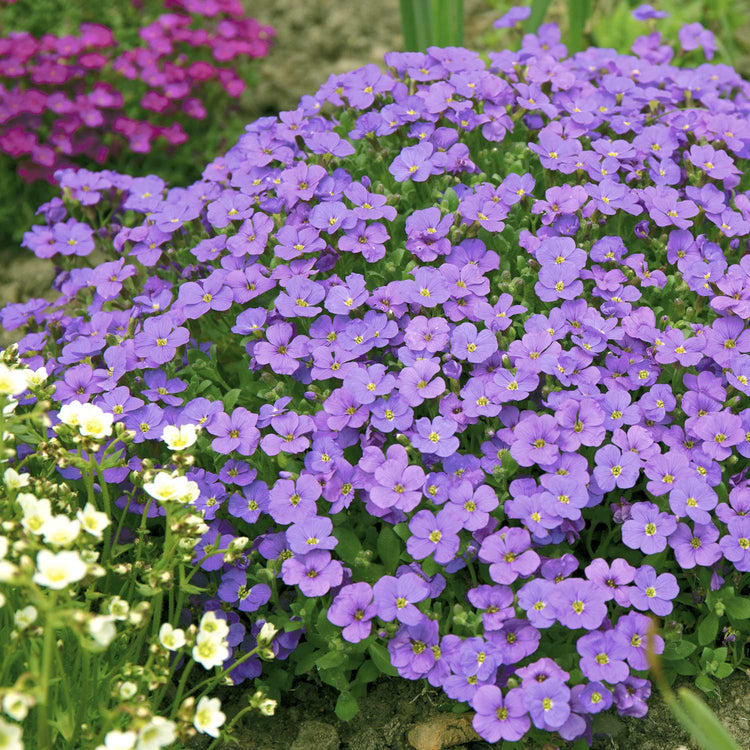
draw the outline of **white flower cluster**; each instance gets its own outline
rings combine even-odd
[[[198,484],[177,473],[171,473],[160,471],[154,477],[152,481],[144,483],[144,490],[160,503],[173,502],[184,504],[193,503],[198,499],[200,492]]]
[[[192,658],[207,670],[220,666],[228,659],[230,654],[227,639],[229,628],[227,621],[216,616],[215,611],[207,611],[201,619],[195,644],[192,650]]]
[[[76,400],[62,406],[58,414],[58,418],[62,423],[72,427],[77,427],[82,436],[97,439],[101,439],[111,436],[114,418],[112,414],[106,413],[98,406],[87,402],[83,403]]]

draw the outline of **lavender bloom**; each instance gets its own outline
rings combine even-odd
[[[460,527],[456,511],[451,507],[446,507],[434,515],[428,510],[419,511],[414,515],[409,524],[409,529],[413,535],[407,540],[407,550],[415,560],[421,560],[432,554],[435,562],[442,564],[450,562],[455,556],[458,550],[460,542],[457,532]]]
[[[410,439],[413,446],[424,454],[435,454],[442,458],[452,455],[459,448],[459,440],[454,434],[458,427],[454,420],[442,417],[435,417],[432,421],[427,418],[418,419],[414,424],[415,430]]]
[[[271,418],[271,425],[277,434],[270,434],[263,437],[260,442],[261,449],[268,455],[277,455],[281,452],[294,454],[303,452],[310,446],[310,440],[303,435],[314,431],[314,423],[311,417],[292,412]]]
[[[356,643],[370,636],[372,621],[376,614],[376,607],[373,601],[373,591],[371,586],[363,581],[342,587],[339,591],[328,610],[327,617],[330,622],[343,628],[342,637],[350,643]]]
[[[499,531],[485,538],[479,550],[479,557],[483,562],[490,563],[489,573],[493,581],[502,584],[510,584],[520,576],[526,577],[532,574],[538,567],[540,563],[539,555],[533,550],[529,549],[531,542],[529,533],[525,529],[505,527]]]
[[[308,597],[322,596],[332,588],[340,584],[343,577],[343,568],[340,562],[332,559],[329,552],[322,550],[315,550],[301,557],[295,557],[284,560],[281,567],[282,580],[288,585],[297,585],[302,593]]]
[[[252,413],[242,407],[237,407],[230,416],[223,412],[218,413],[207,429],[215,438],[212,442],[212,448],[219,453],[225,454],[236,451],[245,456],[250,456],[254,453],[260,439],[260,434],[256,427],[257,419],[257,414]]]
[[[658,575],[652,566],[645,565],[635,572],[634,585],[630,593],[631,605],[640,610],[651,611],[658,616],[665,616],[672,612],[673,607],[672,600],[680,593],[676,578],[671,573],[665,573]]]
[[[423,617],[422,613],[414,605],[429,597],[429,587],[423,579],[414,573],[408,573],[397,578],[390,576],[385,576],[379,579],[373,587],[374,599],[378,617],[387,622],[397,619],[402,623],[408,625],[417,625]]]
[[[584,676],[591,680],[603,681],[612,684],[619,683],[629,676],[630,671],[628,666],[625,662],[628,652],[628,643],[625,636],[617,630],[610,630],[602,632],[598,631],[585,634],[577,642],[577,650],[581,657],[579,664]]]
[[[660,512],[658,506],[652,503],[640,502],[633,505],[630,512],[630,519],[623,524],[622,531],[623,542],[632,549],[639,549],[646,554],[652,554],[665,550],[667,543],[667,537],[674,532],[677,526],[677,521],[667,513]]]

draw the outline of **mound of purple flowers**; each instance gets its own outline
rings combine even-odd
[[[196,553],[207,592],[191,605],[219,610],[232,624],[230,666],[256,643],[247,612],[286,629],[273,648],[348,694],[366,664],[428,682],[475,709],[475,728],[488,742],[556,732],[565,739],[590,738],[595,714],[614,705],[622,715],[643,716],[649,691],[647,651],[689,654],[701,627],[700,646],[726,646],[736,666],[747,662],[742,612],[725,605],[750,588],[750,381],[750,195],[745,166],[750,150],[750,86],[724,64],[681,69],[657,33],[637,40],[632,56],[594,48],[568,59],[556,26],[544,26],[516,52],[491,53],[489,69],[476,53],[457,48],[388,54],[388,73],[372,65],[331,79],[293,111],[255,121],[227,155],[208,164],[199,183],[168,190],[160,179],[100,173],[94,191],[71,172],[62,178],[71,200],[51,202],[23,244],[60,264],[56,303],[34,300],[2,310],[5,328],[28,327],[18,347],[32,368],[44,365],[55,376],[58,402],[93,401],[135,433],[134,445],[104,475],[119,488],[116,515],[127,531],[161,510],[147,503],[137,475],[143,466],[170,463],[161,435],[167,425],[203,427],[187,477],[198,482],[209,531]],[[206,553],[241,535],[254,540],[247,556],[229,563]],[[112,211],[103,227],[84,221],[80,203]],[[255,657],[232,672],[235,683],[262,674]],[[95,267],[86,262],[95,246],[108,258]]]

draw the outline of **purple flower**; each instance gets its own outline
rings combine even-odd
[[[669,493],[669,503],[671,511],[679,518],[689,517],[698,524],[708,524],[712,521],[710,511],[716,507],[718,500],[717,494],[704,480],[697,477],[679,477]]]
[[[419,419],[414,423],[415,431],[410,438],[412,445],[423,454],[435,454],[442,458],[449,456],[456,452],[459,446],[459,440],[454,434],[458,427],[454,420],[439,416],[431,420],[425,417]]]
[[[570,689],[560,680],[556,678],[550,678],[541,682],[530,682],[522,687],[524,705],[528,711],[535,726],[540,729],[554,730],[559,728],[567,721],[571,711],[569,702],[570,698]]]
[[[428,510],[417,511],[409,523],[409,529],[412,534],[407,541],[407,550],[414,559],[421,560],[432,554],[435,562],[443,565],[454,559],[459,547],[460,541],[457,533],[460,526],[460,522],[457,511],[451,507],[446,507],[435,515]]]
[[[732,563],[737,570],[744,572],[750,571],[750,516],[737,516],[727,521],[728,534],[721,538],[720,545],[725,558]]]
[[[302,593],[308,597],[322,596],[332,588],[337,586],[341,583],[343,576],[343,568],[340,562],[332,559],[330,553],[324,550],[315,550],[300,557],[294,557],[284,560],[281,567],[282,580],[288,585],[297,585]]]
[[[373,591],[371,585],[365,582],[359,582],[342,587],[328,609],[327,617],[330,622],[343,628],[342,637],[350,643],[356,643],[370,636],[372,621],[376,614],[376,607],[373,601]]]
[[[607,612],[606,597],[596,584],[577,578],[568,578],[557,584],[553,601],[554,612],[561,624],[572,630],[582,628],[593,630],[599,627]]]
[[[616,630],[598,631],[585,634],[577,642],[577,650],[581,657],[579,664],[584,676],[591,680],[598,680],[615,684],[627,678],[630,672],[629,668],[625,661],[628,651],[628,642],[624,635]]]
[[[493,581],[502,584],[510,584],[520,576],[527,577],[536,571],[540,563],[539,555],[530,548],[531,540],[527,530],[515,527],[505,527],[484,539],[479,550],[479,558],[482,562],[490,563],[489,573]]]
[[[254,453],[260,439],[260,433],[256,427],[257,419],[257,414],[250,412],[242,406],[234,409],[230,417],[224,411],[217,414],[206,430],[216,437],[212,442],[212,448],[219,453],[225,454],[235,451],[245,456],[250,456]]]
[[[148,318],[144,321],[142,332],[135,335],[134,340],[136,355],[143,358],[157,366],[165,364],[174,358],[178,347],[188,342],[190,335],[187,329],[183,327],[175,327],[170,315],[163,315],[153,318]]]
[[[243,612],[254,612],[269,601],[271,594],[271,588],[265,584],[248,585],[248,576],[245,570],[237,568],[232,568],[221,575],[221,581],[217,593],[222,601],[234,604]]]
[[[418,504],[422,495],[422,486],[424,482],[424,470],[419,466],[409,465],[406,451],[399,443],[389,447],[387,453],[387,459],[374,470],[375,485],[369,491],[372,502],[380,508],[386,509],[396,506],[406,511],[410,510]]]
[[[493,25],[496,28],[510,28],[519,23],[527,19],[531,13],[531,8],[526,6],[514,6],[509,10],[500,18],[495,21]],[[489,739],[483,735],[484,738],[491,742],[498,741]],[[511,739],[508,737],[502,737],[505,739]]]
[[[696,523],[692,532],[687,524],[679,523],[676,530],[671,534],[668,541],[670,546],[674,551],[678,564],[684,569],[692,569],[698,565],[702,567],[709,567],[722,558],[722,550],[717,541],[719,537],[719,530],[711,523],[703,525]]]
[[[390,576],[383,576],[375,584],[373,588],[375,605],[378,617],[387,622],[397,619],[402,623],[408,625],[417,625],[424,616],[417,608],[415,604],[424,600],[429,596],[429,586],[421,577],[414,573],[407,573],[397,578]]]
[[[658,575],[652,566],[644,565],[636,571],[634,578],[634,585],[630,593],[631,604],[637,609],[644,611],[651,611],[658,616],[665,616],[672,612],[673,606],[672,601],[679,593],[679,586],[674,575],[667,573]]]
[[[303,435],[314,431],[314,423],[312,418],[306,415],[298,415],[294,411],[271,418],[271,425],[277,434],[270,434],[263,437],[260,442],[261,450],[268,455],[277,455],[281,452],[294,454],[303,452],[310,446],[310,440]]]
[[[497,339],[494,333],[485,329],[478,331],[472,323],[462,323],[454,329],[451,338],[451,353],[459,359],[475,363],[483,362],[495,353],[498,348]]]
[[[632,506],[629,519],[622,525],[622,542],[632,549],[639,549],[645,554],[652,554],[660,552],[667,547],[667,537],[674,532],[677,526],[677,522],[673,516],[659,510],[658,506],[649,502],[638,502]]]
[[[523,691],[517,688],[511,690],[503,697],[502,691],[495,685],[483,685],[474,694],[470,702],[476,713],[472,722],[475,731],[487,742],[495,743],[501,739],[509,741],[517,741],[529,730],[530,722],[524,702]]]
[[[442,170],[442,158],[438,158],[439,154],[433,155],[434,147],[430,142],[423,142],[413,146],[406,146],[389,166],[389,171],[397,182],[403,182],[410,179],[415,182],[425,182],[432,174],[439,174]]]
[[[270,491],[268,512],[278,524],[285,525],[295,523],[307,517],[316,515],[317,508],[316,503],[321,494],[321,486],[314,476],[308,474],[304,474],[295,481],[290,479],[278,479]]]
[[[598,486],[605,492],[612,490],[616,487],[625,489],[633,487],[639,479],[641,461],[637,456],[631,453],[623,453],[613,445],[607,445],[596,452],[595,457],[596,465],[593,474]]]
[[[551,465],[559,455],[559,448],[556,442],[560,433],[553,416],[545,414],[540,416],[535,414],[529,414],[515,426],[513,433],[513,442],[510,448],[510,452],[514,459],[522,466],[530,466],[537,464],[543,467]]]
[[[331,535],[333,524],[329,518],[312,515],[301,519],[292,524],[286,531],[287,542],[292,552],[296,555],[304,555],[314,550],[320,549],[329,550],[334,549],[338,542],[335,536]]]
[[[632,16],[635,20],[644,21],[655,19],[667,18],[670,14],[664,11],[655,10],[650,4],[643,4],[636,8],[632,12]]]

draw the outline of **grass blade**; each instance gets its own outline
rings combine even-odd
[[[529,17],[524,23],[524,30],[528,33],[534,33],[543,22],[552,0],[532,0],[531,7],[531,12]]]

